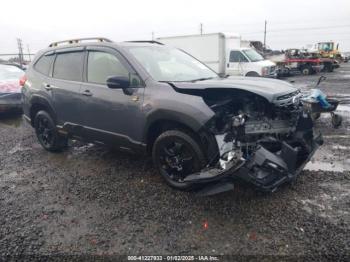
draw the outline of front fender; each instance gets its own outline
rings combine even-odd
[[[152,86],[152,88],[145,88],[145,98],[143,106],[143,110],[145,115],[145,125],[143,133],[143,141],[147,141],[148,133],[153,124],[160,121],[170,121],[179,123],[186,126],[195,132],[198,132],[215,114],[204,101],[202,97],[193,95],[178,93],[172,87],[167,84]]]

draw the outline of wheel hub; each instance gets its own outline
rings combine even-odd
[[[168,163],[169,167],[170,167],[177,170],[178,171],[182,171],[183,167],[182,166],[182,162],[184,161],[180,160],[180,156],[178,154],[177,156],[171,157],[166,157],[166,162]]]
[[[191,173],[193,165],[192,161],[193,158],[189,150],[186,145],[180,142],[173,142],[164,146],[161,152],[160,158],[162,165],[163,170],[165,171],[170,178],[179,182],[183,181],[184,177]]]

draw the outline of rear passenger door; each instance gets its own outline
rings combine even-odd
[[[70,49],[57,50],[52,72],[52,78],[47,88],[52,93],[53,101],[56,112],[60,125],[66,124],[73,125],[81,125],[83,120],[81,108],[81,103],[82,95],[80,91],[83,74],[84,56],[84,50],[81,48],[76,48]]]

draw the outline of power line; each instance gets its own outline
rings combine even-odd
[[[348,29],[346,31],[336,32],[315,32],[317,31],[313,32],[306,33],[302,31],[300,32],[297,31],[293,32],[283,32],[275,33],[268,36],[270,37],[286,37],[302,36],[311,36],[309,35],[316,36],[341,35],[349,35],[350,33]],[[241,35],[251,35],[249,34],[241,33]],[[259,35],[264,33],[262,30],[259,34]],[[269,33],[269,31],[266,32]]]
[[[297,24],[301,25],[305,25],[305,23],[312,24],[318,24],[321,22],[323,23],[336,22],[340,23],[345,22],[349,22],[348,18],[343,20],[339,19],[323,19],[323,18],[318,20],[314,19],[309,21],[304,21],[304,19],[301,23],[300,20],[296,21],[293,22],[289,20],[287,23],[284,19],[284,21],[273,20],[269,20],[269,24],[288,25],[295,25]],[[221,27],[219,28],[226,27],[226,28],[231,27],[248,26],[252,26],[261,25],[261,22],[255,22],[253,23],[220,23],[220,25],[214,24],[207,24],[205,25],[210,28],[217,27]]]
[[[301,28],[292,28],[284,29],[274,30],[270,30],[269,33],[272,32],[290,31],[294,31],[298,30],[296,31],[305,30],[315,30],[326,29],[339,28],[350,27],[350,23],[349,25],[345,25],[331,26],[318,27],[314,27],[306,28],[307,27]]]
[[[350,29],[350,24],[348,25],[344,25],[330,26],[318,27],[314,27],[306,28],[308,27],[298,28],[289,28],[273,30],[270,30],[267,32],[272,33],[279,32],[296,31],[314,30],[330,29],[333,28],[344,28],[349,27]],[[260,34],[264,32],[260,31],[257,31],[255,32],[249,32],[244,34]]]

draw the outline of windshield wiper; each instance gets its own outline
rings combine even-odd
[[[212,79],[215,77],[209,77],[205,78],[201,78],[188,81],[190,82],[192,82],[203,81]]]
[[[171,80],[165,81],[157,81],[160,82],[166,83],[173,82],[192,82],[203,81],[212,79],[215,77],[208,77],[206,78],[202,78],[190,80],[186,80],[176,81],[177,80],[169,81]]]

